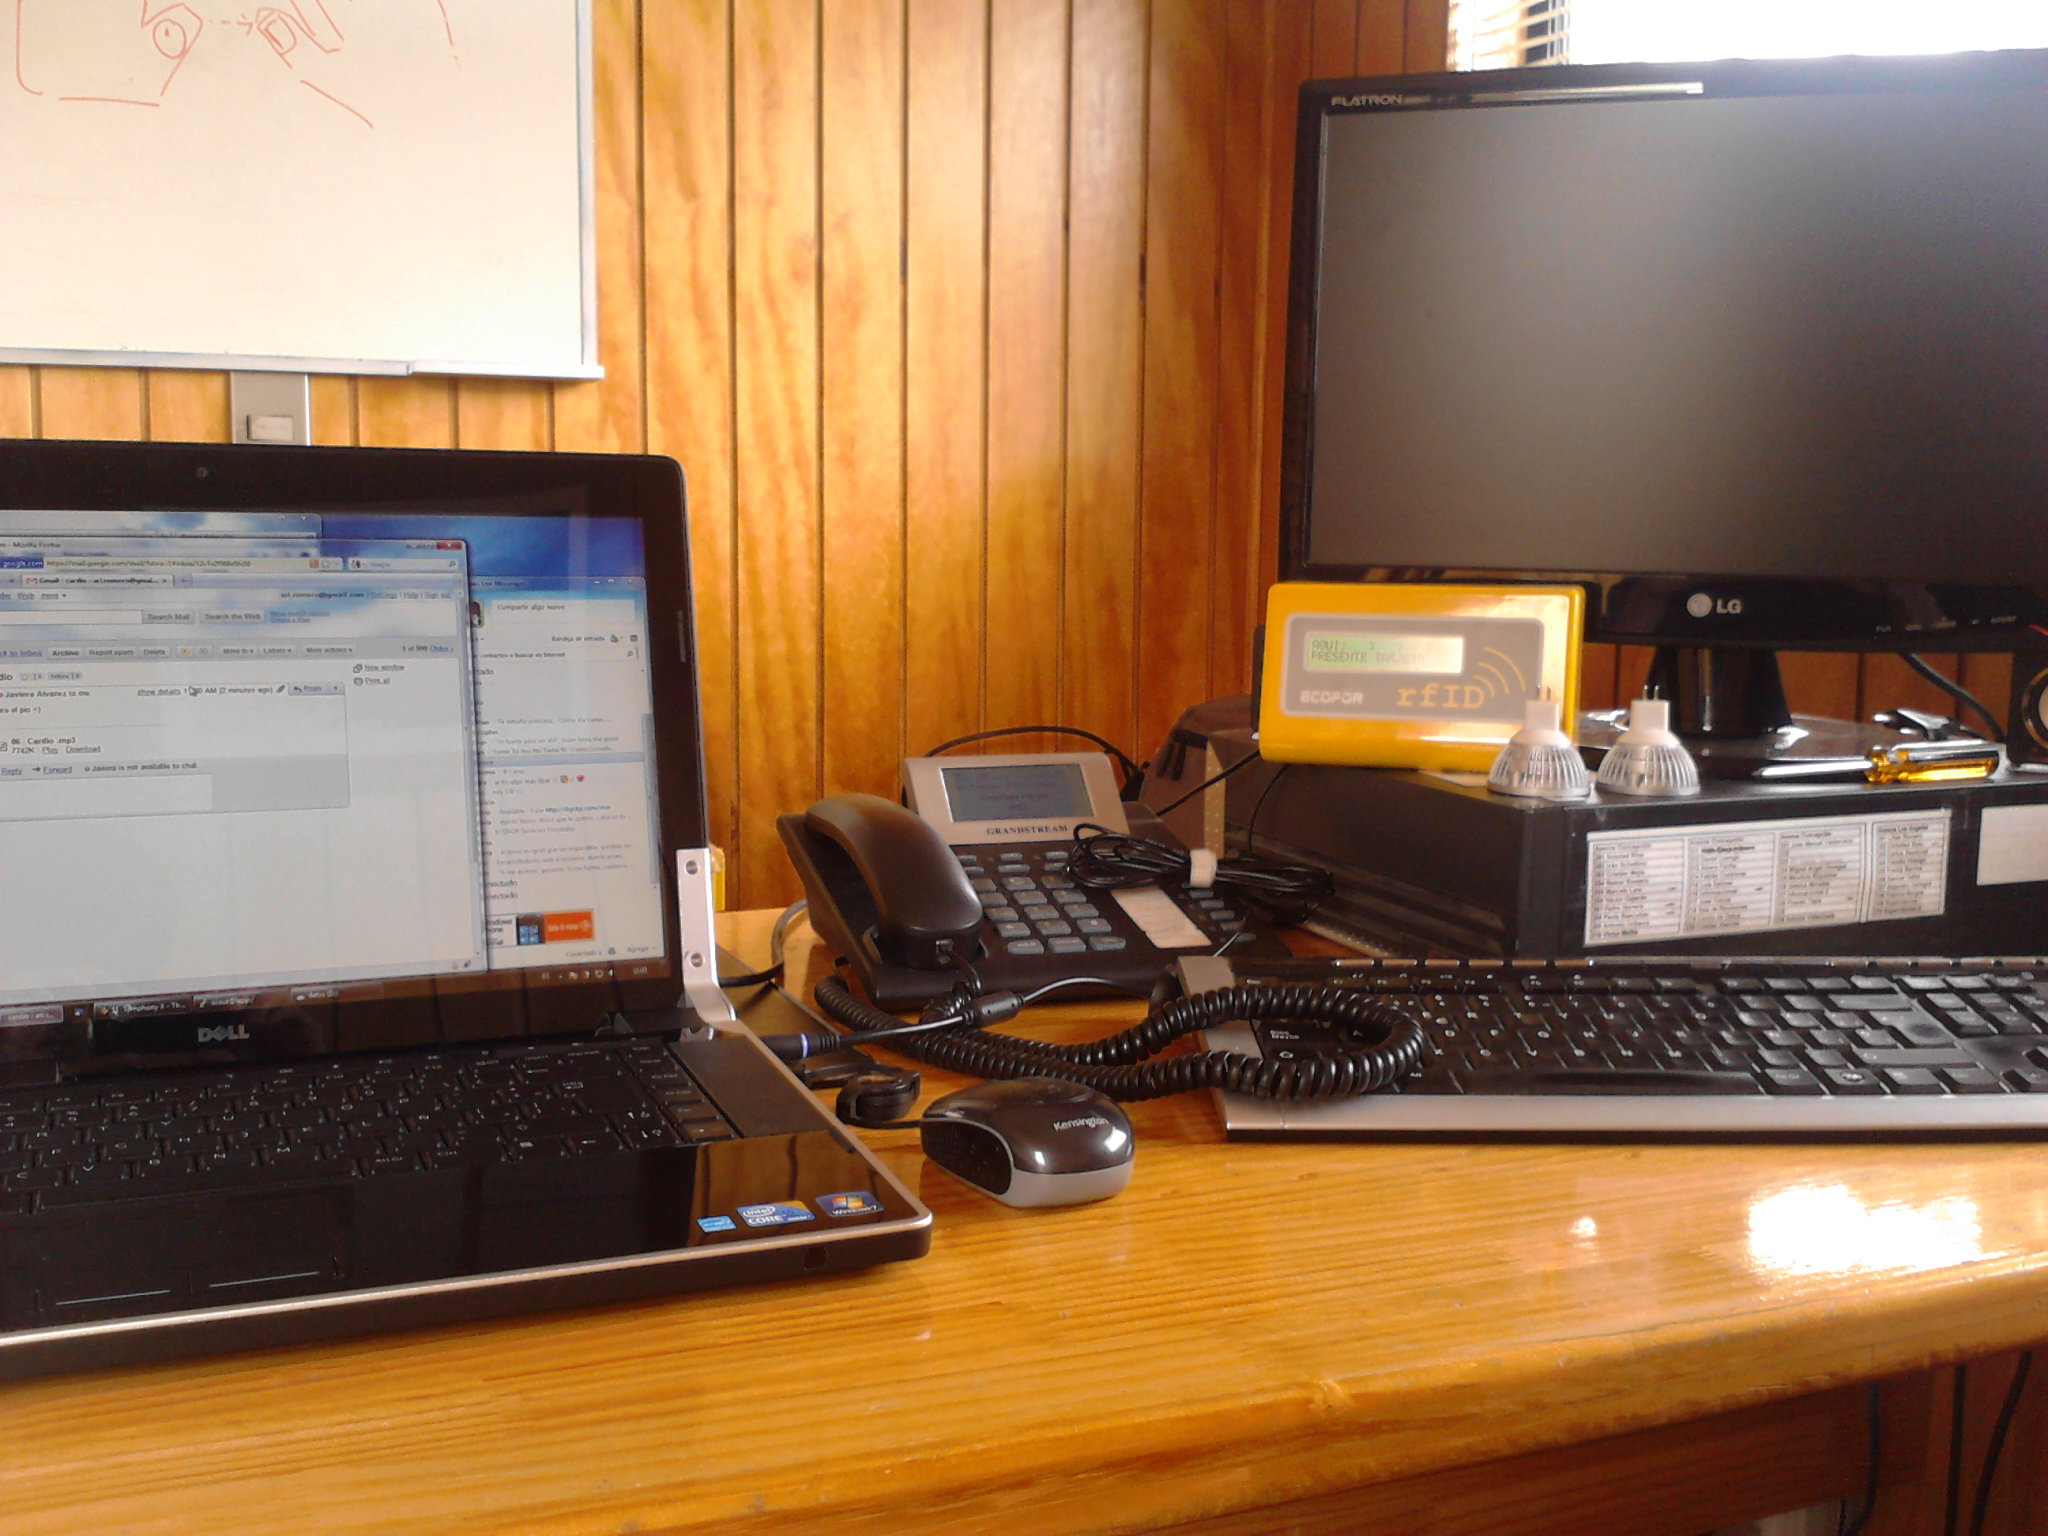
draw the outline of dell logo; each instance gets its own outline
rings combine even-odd
[[[1717,599],[1707,592],[1696,592],[1687,599],[1685,607],[1689,615],[1697,619],[1703,619],[1715,615],[1740,615],[1743,611],[1743,601],[1738,597]]]
[[[246,1040],[250,1037],[247,1027],[242,1025],[224,1025],[222,1026],[201,1026],[196,1031],[196,1043],[200,1045]]]

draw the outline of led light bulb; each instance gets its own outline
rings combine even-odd
[[[1591,779],[1582,757],[1561,726],[1561,704],[1553,698],[1539,698],[1525,702],[1525,723],[1501,750],[1488,773],[1488,787],[1498,793],[1560,801],[1584,798],[1590,793]]]
[[[1682,796],[1699,793],[1699,773],[1693,758],[1669,727],[1669,703],[1664,699],[1642,698],[1631,702],[1628,728],[1604,757],[1595,779],[1601,791],[1640,796]]]

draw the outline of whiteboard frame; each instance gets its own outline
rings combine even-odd
[[[577,363],[543,371],[530,366],[457,360],[364,359],[118,350],[0,347],[0,364],[94,367],[191,369],[387,377],[429,375],[577,380],[595,380],[605,377],[599,357],[595,191],[595,123],[592,0],[576,0],[577,111],[581,268],[581,360]]]

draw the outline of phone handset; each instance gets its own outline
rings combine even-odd
[[[872,794],[850,793],[819,799],[803,815],[778,818],[778,828],[810,892],[812,927],[849,957],[870,944],[881,961],[916,970],[950,969],[956,959],[972,960],[978,953],[983,907],[952,849],[932,823],[901,805]]]

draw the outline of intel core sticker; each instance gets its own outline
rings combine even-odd
[[[696,1224],[701,1232],[708,1233],[726,1232],[736,1230],[736,1224],[731,1216],[723,1215],[714,1215],[697,1218]]]
[[[881,1201],[867,1191],[852,1191],[824,1195],[817,1198],[817,1203],[828,1217],[844,1217],[877,1212],[883,1209]]]
[[[751,1228],[761,1228],[808,1222],[815,1219],[813,1213],[800,1202],[767,1202],[740,1207],[737,1213],[741,1221]]]

